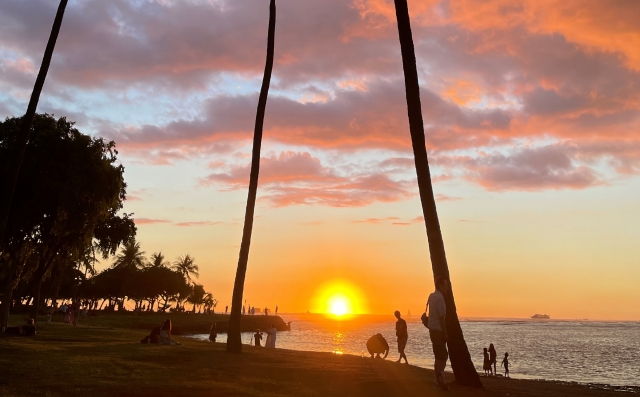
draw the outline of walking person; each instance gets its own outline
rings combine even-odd
[[[276,305],[275,309],[275,313],[277,316],[278,312],[278,305]]]
[[[497,376],[497,353],[493,344],[494,343],[491,343],[488,350],[489,354],[490,363],[493,367],[492,374],[493,376]]]
[[[507,378],[510,378],[509,367],[509,362],[508,358],[509,354],[510,353],[506,352],[503,360],[500,366],[504,366],[505,370],[505,375],[503,375]]]
[[[396,326],[396,334],[397,338],[398,350],[400,356],[397,361],[399,364],[404,357],[404,359],[406,364],[409,364],[405,353],[405,349],[408,339],[408,334],[407,325],[405,320],[401,318],[401,313],[397,310],[393,313],[397,319]]]
[[[448,336],[446,324],[446,305],[444,295],[448,293],[450,289],[448,280],[444,278],[438,277],[435,280],[436,290],[430,294],[427,302],[429,335],[432,343],[433,352],[435,357],[434,368],[436,379],[436,383],[442,390],[449,390],[444,380],[444,371],[448,358],[447,344],[448,340]]]

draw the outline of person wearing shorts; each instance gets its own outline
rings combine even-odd
[[[427,304],[428,312],[428,324],[429,332],[435,358],[434,369],[437,385],[444,390],[449,390],[444,381],[444,371],[448,357],[447,345],[448,337],[446,325],[446,307],[444,295],[449,292],[449,283],[447,279],[438,277],[435,281],[436,287],[436,291],[430,294]]]
[[[408,336],[407,325],[405,320],[401,318],[401,313],[397,310],[393,313],[397,319],[396,326],[396,332],[398,348],[398,352],[400,356],[397,362],[400,362],[404,358],[406,364],[408,364],[408,360],[404,351],[408,340]]]

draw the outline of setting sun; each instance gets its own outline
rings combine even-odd
[[[314,312],[325,313],[337,317],[342,317],[354,314],[361,314],[367,312],[366,303],[366,299],[358,287],[345,280],[333,280],[322,284],[317,290],[312,305]]]
[[[336,297],[331,300],[329,305],[330,307],[330,313],[337,316],[342,316],[349,313],[348,304],[344,298],[342,297]]]

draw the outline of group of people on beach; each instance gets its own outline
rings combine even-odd
[[[275,324],[269,324],[267,329],[263,334],[258,328],[253,336],[254,344],[257,347],[261,347],[261,342],[263,338],[265,333],[267,334],[264,347],[269,348],[276,348],[277,328],[276,330]]]
[[[434,356],[434,369],[436,386],[444,390],[448,390],[445,380],[444,372],[449,355],[447,345],[449,339],[446,323],[446,307],[445,296],[450,290],[449,280],[438,277],[435,280],[436,289],[429,296],[424,313],[421,318],[423,325],[428,329]],[[408,364],[405,350],[408,339],[407,323],[401,316],[400,312],[396,310],[393,314],[396,318],[396,334],[399,357],[397,363],[403,360]],[[386,358],[389,350],[389,345],[382,335],[379,333],[369,338],[366,345],[368,351],[372,358]],[[492,376],[496,373],[497,353],[493,344],[488,348],[483,348],[485,376]],[[505,369],[505,377],[509,377],[509,354],[505,353],[501,364]]]
[[[488,349],[483,347],[483,355],[484,359],[483,364],[483,368],[485,376],[497,376],[497,352],[492,342]],[[509,353],[506,351],[504,357],[501,363],[501,367],[504,367],[505,371],[504,377],[510,377],[509,370],[509,358],[508,360]]]

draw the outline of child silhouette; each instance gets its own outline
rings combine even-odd
[[[509,369],[509,365],[508,356],[509,356],[508,352],[506,353],[505,354],[504,358],[502,361],[501,366],[504,366],[505,370],[505,377],[510,378]]]

